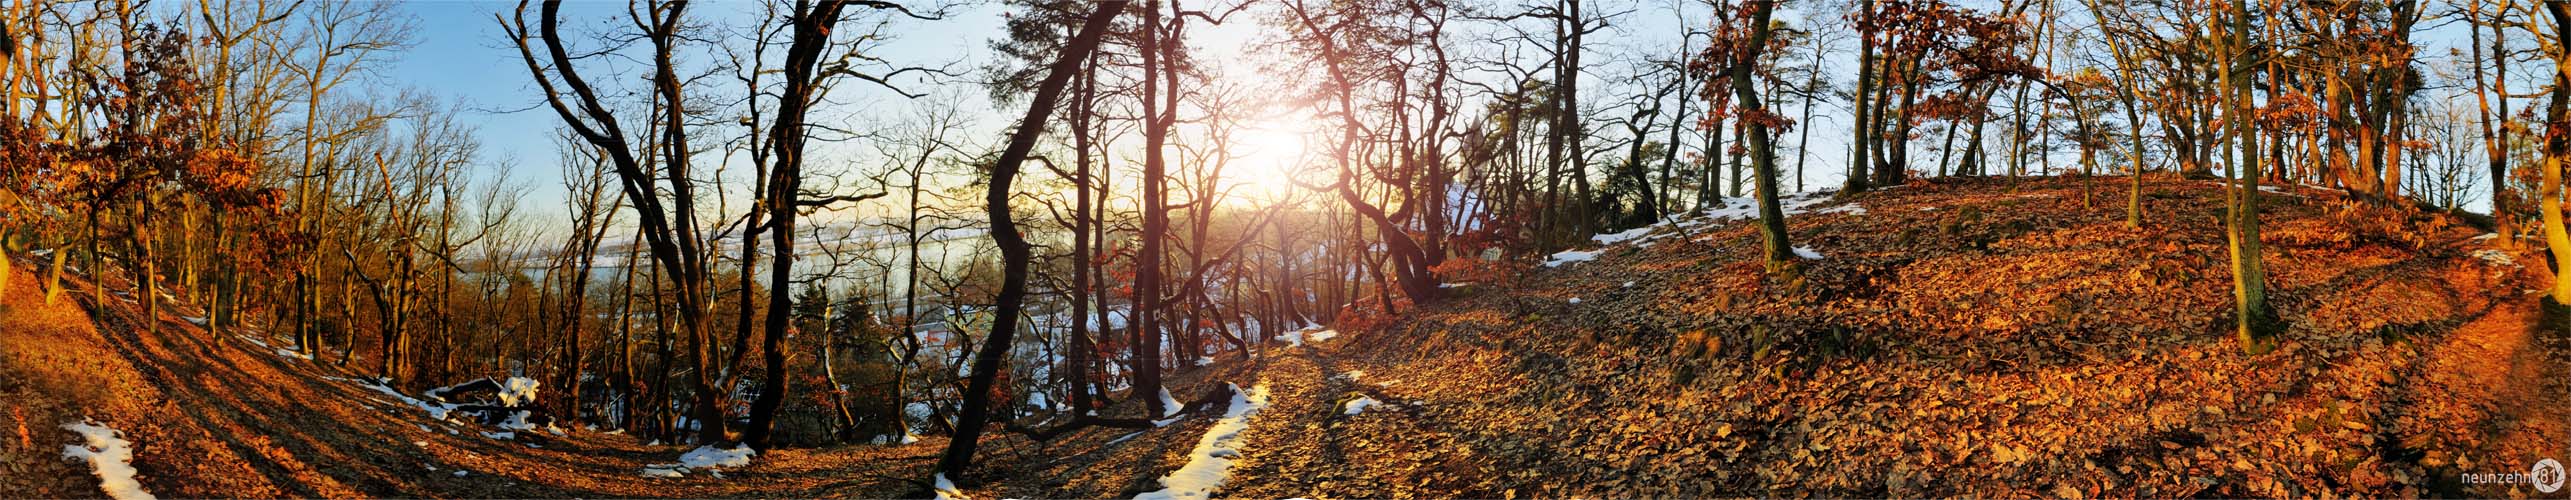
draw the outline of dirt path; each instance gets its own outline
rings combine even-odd
[[[2392,433],[2399,438],[2389,448],[2391,458],[2419,464],[2440,478],[2467,472],[2497,473],[2526,472],[2540,459],[2571,460],[2571,401],[2571,371],[2559,354],[2571,351],[2561,331],[2547,326],[2539,295],[2512,300],[2463,325],[2433,345],[2428,345],[2410,374],[2418,380],[2405,404],[2387,413]]]

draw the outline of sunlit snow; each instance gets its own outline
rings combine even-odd
[[[1201,500],[1210,498],[1228,477],[1232,462],[1241,456],[1239,436],[1248,426],[1248,419],[1268,405],[1268,390],[1263,384],[1244,391],[1233,385],[1233,401],[1225,416],[1208,429],[1191,453],[1187,464],[1159,480],[1164,489],[1135,496],[1136,500]]]

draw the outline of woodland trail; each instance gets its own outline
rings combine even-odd
[[[1272,418],[1253,421],[1247,448],[1253,450],[1236,469],[1235,488],[1227,488],[1224,496],[1246,498],[1286,498],[1316,495],[1358,498],[1407,498],[1436,497],[1511,498],[1533,493],[1495,487],[1487,473],[1492,463],[1485,455],[1502,451],[1476,447],[1474,437],[1442,419],[1434,409],[1443,405],[1405,388],[1403,380],[1374,377],[1337,357],[1340,350],[1352,348],[1349,339],[1317,344],[1271,360],[1262,372],[1272,390]],[[1352,403],[1367,402],[1352,413]]]
[[[2509,472],[2542,459],[2571,459],[2561,441],[2571,434],[2571,365],[2558,353],[2571,352],[2571,338],[2563,335],[2561,311],[2545,311],[2539,295],[2503,303],[2461,326],[2425,352],[2405,376],[2420,379],[2409,391],[2434,391],[2448,403],[2432,405],[2405,405],[2389,410],[2389,432],[2397,437],[2387,457],[2430,465]],[[2458,447],[2469,452],[2457,454],[2416,451],[2442,445]]]

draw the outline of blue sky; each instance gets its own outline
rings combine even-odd
[[[558,218],[561,175],[551,137],[559,118],[540,104],[513,47],[509,46],[491,16],[515,6],[515,2],[487,1],[409,2],[401,6],[417,18],[416,45],[386,67],[387,84],[424,90],[475,110],[461,119],[475,127],[484,147],[480,178],[506,178],[528,190],[522,210]],[[1628,91],[1623,60],[1674,49],[1680,25],[1705,23],[1707,16],[1691,0],[1637,0],[1604,3],[1607,11],[1625,12],[1608,32],[1593,36],[1585,94],[1599,106],[1608,106]],[[879,55],[904,64],[950,64],[969,72],[979,67],[989,38],[1001,35],[999,7],[986,3],[959,4],[944,21],[905,21]],[[1265,79],[1245,54],[1264,26],[1247,14],[1224,26],[1191,27],[1191,41],[1211,59],[1231,66],[1223,72],[1255,83]],[[1807,184],[1812,190],[1835,186],[1845,161],[1846,109],[1835,103],[1820,107],[1808,127],[1815,128]],[[911,90],[932,96],[925,99],[951,100],[973,118],[976,133],[994,136],[1010,115],[994,109],[977,86],[961,82],[915,82]],[[820,111],[823,116],[859,125],[900,117],[913,103],[875,88],[841,94],[849,103]],[[567,36],[624,19],[624,1],[584,1],[566,6]],[[732,24],[756,15],[762,4],[743,0],[699,3],[690,8],[706,22]],[[2443,59],[2449,47],[2460,45],[2460,29],[2433,21],[2422,35],[2422,60]],[[1843,81],[1854,69],[1846,45],[1829,62],[1832,76]],[[641,67],[606,65],[590,70],[593,80],[609,73],[631,78]],[[2062,2],[2067,24],[2086,25],[2085,12],[2074,2]],[[1801,12],[1786,12],[1778,19],[1810,24]],[[863,161],[861,151],[842,151],[840,162]],[[2423,97],[2446,98],[2448,90],[2424,90]],[[1465,50],[1489,50],[1495,43],[1466,44]],[[2073,165],[2067,152],[2053,163]],[[1623,116],[1612,109],[1597,116]],[[1821,4],[1800,2],[1805,9]]]

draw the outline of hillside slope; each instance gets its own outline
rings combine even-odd
[[[913,490],[942,440],[928,439],[908,447],[854,447],[830,450],[780,450],[748,466],[675,478],[644,477],[648,465],[674,463],[691,447],[645,443],[631,436],[570,429],[559,435],[532,431],[505,434],[466,418],[441,419],[357,379],[369,362],[363,355],[347,367],[295,357],[270,333],[249,327],[218,336],[197,325],[199,310],[182,302],[165,309],[158,332],[144,333],[140,308],[126,297],[131,285],[110,272],[108,305],[88,305],[87,281],[66,278],[70,287],[56,304],[45,305],[25,265],[0,295],[0,409],[12,433],[0,456],[0,497],[101,497],[100,479],[86,463],[65,460],[65,446],[83,442],[63,425],[91,420],[120,432],[130,444],[135,478],[148,493],[169,498],[386,497],[750,497],[885,496]]]
[[[2539,304],[2541,254],[2492,250],[2483,232],[2436,217],[2362,207],[2321,189],[2287,188],[2266,198],[2272,297],[2290,328],[2278,353],[2245,357],[2232,343],[2219,188],[2208,182],[2150,178],[2146,228],[2126,229],[2114,180],[1947,181],[1896,188],[1841,201],[1801,198],[1792,233],[1813,259],[1799,277],[1763,277],[1751,225],[1739,220],[1692,220],[1601,238],[1615,242],[1453,288],[1453,300],[1295,348],[1281,343],[1172,375],[1170,393],[1212,404],[1153,429],[1088,428],[1040,442],[1018,433],[992,433],[977,468],[993,481],[953,492],[973,497],[1132,497],[1142,494],[1334,498],[1648,496],[2205,496],[2533,494],[2523,485],[2463,484],[2463,473],[2522,473],[2538,458],[2571,458],[2571,343]],[[906,445],[777,450],[744,466],[674,478],[646,477],[646,466],[676,461],[688,449],[587,430],[495,436],[483,425],[439,419],[354,379],[367,360],[343,367],[281,355],[269,334],[251,328],[218,337],[193,324],[180,304],[149,334],[131,301],[82,306],[83,281],[57,305],[43,305],[23,271],[0,298],[0,399],[17,434],[0,452],[0,494],[47,497],[100,495],[97,475],[61,453],[84,415],[127,435],[143,488],[167,497],[697,497],[926,496],[939,438]],[[1121,397],[1109,416],[1140,417],[1139,400]]]
[[[2537,328],[2537,299],[2523,291],[2541,278],[2506,261],[2541,263],[2535,254],[2492,254],[2470,228],[2353,205],[2326,191],[2291,187],[2266,198],[2272,298],[2291,329],[2280,353],[2245,357],[2232,345],[2220,188],[2212,183],[2151,178],[2145,229],[2124,228],[2120,182],[1957,180],[1860,196],[1857,209],[1815,210],[1792,220],[1797,243],[1819,254],[1798,280],[1761,277],[1753,228],[1740,222],[1656,232],[1607,249],[1598,261],[1533,271],[1507,289],[1482,289],[1381,331],[1356,333],[1324,371],[1365,374],[1319,383],[1311,400],[1360,393],[1404,402],[1397,412],[1330,420],[1324,433],[1265,433],[1276,448],[1330,450],[1363,471],[1418,470],[1412,475],[1321,474],[1307,481],[1260,481],[1241,495],[1399,496],[1414,492],[1502,497],[1813,494],[1828,496],[2121,496],[2505,493],[2456,483],[2462,472],[2523,472],[2538,459],[2571,452],[2560,330]],[[1246,471],[1302,477],[1254,455]]]
[[[2233,345],[2220,187],[2211,182],[2150,178],[2145,229],[2124,228],[2120,180],[1954,181],[1898,188],[1858,197],[1855,208],[1812,200],[1792,225],[1798,244],[1819,255],[1798,280],[1761,277],[1754,229],[1742,222],[1688,223],[1618,236],[1590,262],[1569,257],[1493,285],[1464,286],[1455,300],[1239,374],[1234,382],[1270,386],[1272,406],[1251,421],[1227,496],[1325,498],[1812,495],[2032,497],[2534,494],[2527,485],[2464,484],[2464,473],[2523,473],[2539,459],[2571,456],[2563,329],[2538,327],[2541,274],[2516,263],[2543,263],[2539,254],[2494,252],[2482,232],[2432,217],[2352,205],[2325,189],[2285,188],[2266,198],[2272,298],[2290,328],[2278,353],[2246,357]],[[1348,411],[1360,399],[1384,403]]]

